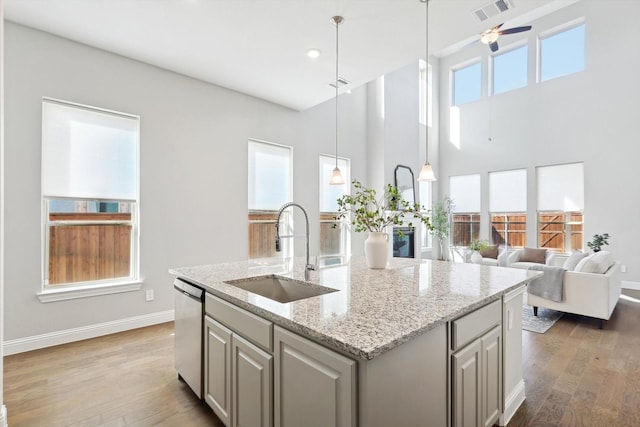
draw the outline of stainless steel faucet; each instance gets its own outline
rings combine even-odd
[[[308,215],[305,209],[300,205],[294,202],[288,202],[283,205],[279,210],[277,215],[275,227],[276,227],[275,248],[277,252],[281,252],[281,243],[280,241],[281,237],[279,233],[279,228],[280,218],[284,210],[291,206],[295,206],[299,208],[303,213],[305,218],[306,224],[306,232],[305,236],[306,240],[306,253],[305,276],[305,280],[309,280],[309,271],[316,270],[316,266],[310,263],[309,242],[309,224]],[[287,237],[296,237],[294,236],[282,236],[282,238]]]

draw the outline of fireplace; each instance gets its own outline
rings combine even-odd
[[[415,248],[415,237],[414,229],[409,227],[393,227],[393,257],[406,258],[415,258],[414,248]],[[399,235],[402,231],[403,236]]]

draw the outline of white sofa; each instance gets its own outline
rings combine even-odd
[[[565,271],[563,277],[563,302],[557,302],[544,298],[526,293],[526,303],[534,308],[534,314],[537,315],[537,308],[542,307],[564,312],[587,316],[600,319],[599,326],[602,330],[605,320],[609,320],[621,294],[620,263],[608,261],[608,267],[601,265],[602,270],[606,268],[605,273],[574,271]],[[567,257],[548,257],[546,264],[562,267]],[[529,263],[518,263],[515,256],[509,266],[516,268],[529,268]]]
[[[524,253],[524,249],[518,249],[508,254],[506,261],[506,266],[514,268],[529,269],[531,266],[536,264],[536,263],[524,261],[521,261],[522,256]],[[547,251],[545,257],[545,265],[553,266],[555,263],[556,256],[554,252],[550,251]]]

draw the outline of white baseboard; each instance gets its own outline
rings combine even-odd
[[[636,290],[640,290],[640,282],[625,281],[621,281],[621,287],[624,289]]]
[[[0,427],[8,427],[8,423],[6,406],[4,405],[3,404],[0,408]]]
[[[22,338],[3,342],[3,353],[5,356],[48,347],[82,340],[111,334],[124,331],[153,325],[168,322],[174,320],[174,310],[169,310],[92,325],[91,325]]]
[[[524,381],[520,380],[518,384],[513,390],[507,397],[505,401],[505,406],[504,411],[499,420],[498,423],[501,426],[506,426],[517,410],[525,400],[525,388]]]

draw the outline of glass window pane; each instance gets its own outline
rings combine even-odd
[[[583,24],[573,28],[540,40],[540,75],[541,81],[543,81],[585,70],[585,25]]]
[[[528,80],[528,47],[524,46],[498,55],[493,57],[493,93],[497,94],[527,86]]]
[[[481,63],[479,62],[460,69],[458,69],[453,71],[454,93],[453,97],[454,101],[453,105],[460,105],[478,100],[481,98],[482,83],[481,74]]]
[[[506,245],[511,248],[521,248],[526,246],[526,213],[523,212],[519,213],[491,213],[491,239],[494,244]]]
[[[338,158],[338,166],[341,171],[345,184],[339,185],[330,185],[329,181],[336,164],[335,157],[320,155],[319,173],[320,208],[320,212],[338,212],[338,207],[337,200],[342,196],[349,193],[350,185],[350,163],[348,159]]]

